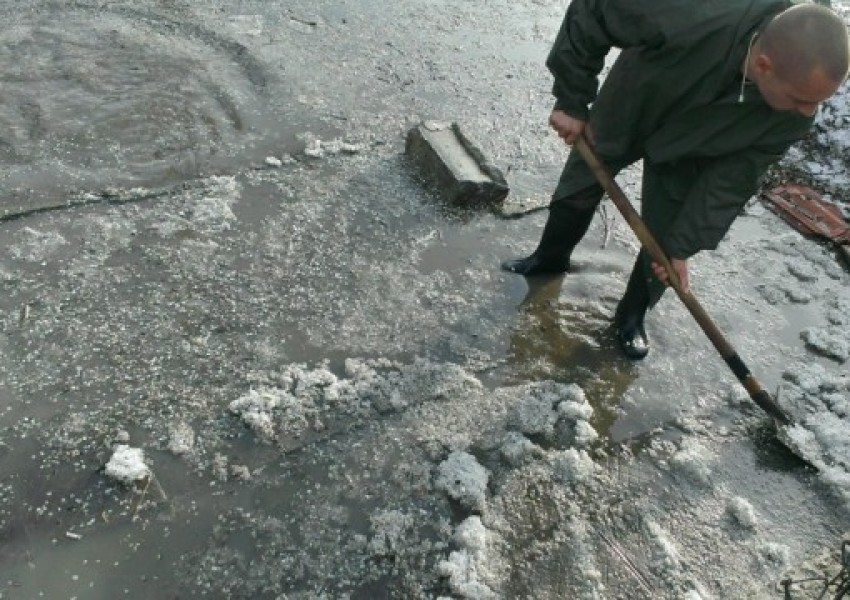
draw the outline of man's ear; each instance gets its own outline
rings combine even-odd
[[[754,71],[758,73],[758,75],[765,75],[773,73],[775,70],[775,66],[773,61],[767,54],[760,52],[754,58]]]

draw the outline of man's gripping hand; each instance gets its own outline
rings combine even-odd
[[[571,145],[575,143],[585,130],[587,125],[585,121],[572,117],[563,111],[556,109],[552,111],[549,120],[549,124],[557,133],[560,138],[566,143]]]
[[[687,259],[670,259],[670,263],[676,273],[681,284],[681,288],[684,293],[690,293],[690,289],[687,264]],[[669,285],[668,274],[664,267],[653,260],[652,268],[656,277],[665,284]]]

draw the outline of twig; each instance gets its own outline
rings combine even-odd
[[[153,479],[153,475],[149,474],[146,480],[145,486],[142,491],[141,496],[133,512],[132,520],[135,521],[139,510],[143,502],[146,495],[148,489]]]
[[[159,492],[163,501],[167,502],[168,498],[164,490],[156,477],[152,474],[151,475],[151,476],[156,487],[158,492]]]
[[[638,583],[646,592],[652,596],[655,591],[653,586],[646,576],[625,552],[617,545],[615,541],[607,536],[602,532],[597,530],[597,535],[603,540],[610,550],[624,565],[627,569],[634,577]]]
[[[317,27],[319,22],[308,20],[302,19],[293,15],[290,15],[290,20],[298,23],[312,27]]]
[[[149,473],[146,479],[145,486],[142,491],[141,496],[137,504],[133,513],[132,519],[135,520],[149,488],[152,482],[163,500],[161,501],[167,502],[168,498],[164,490],[153,473]]]

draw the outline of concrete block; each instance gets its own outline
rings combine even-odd
[[[406,142],[406,153],[417,169],[420,177],[429,184],[434,186],[440,194],[449,200],[463,206],[480,204],[495,205],[501,203],[508,194],[509,188],[502,173],[494,166],[488,162],[481,151],[462,133],[456,123],[440,122],[424,122],[408,131]]]

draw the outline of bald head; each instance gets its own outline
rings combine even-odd
[[[816,71],[820,71],[827,78],[838,85],[847,78],[850,49],[847,27],[841,18],[830,9],[816,4],[800,4],[784,11],[771,20],[759,38],[760,49],[772,60],[776,75],[790,82],[802,81]]]

